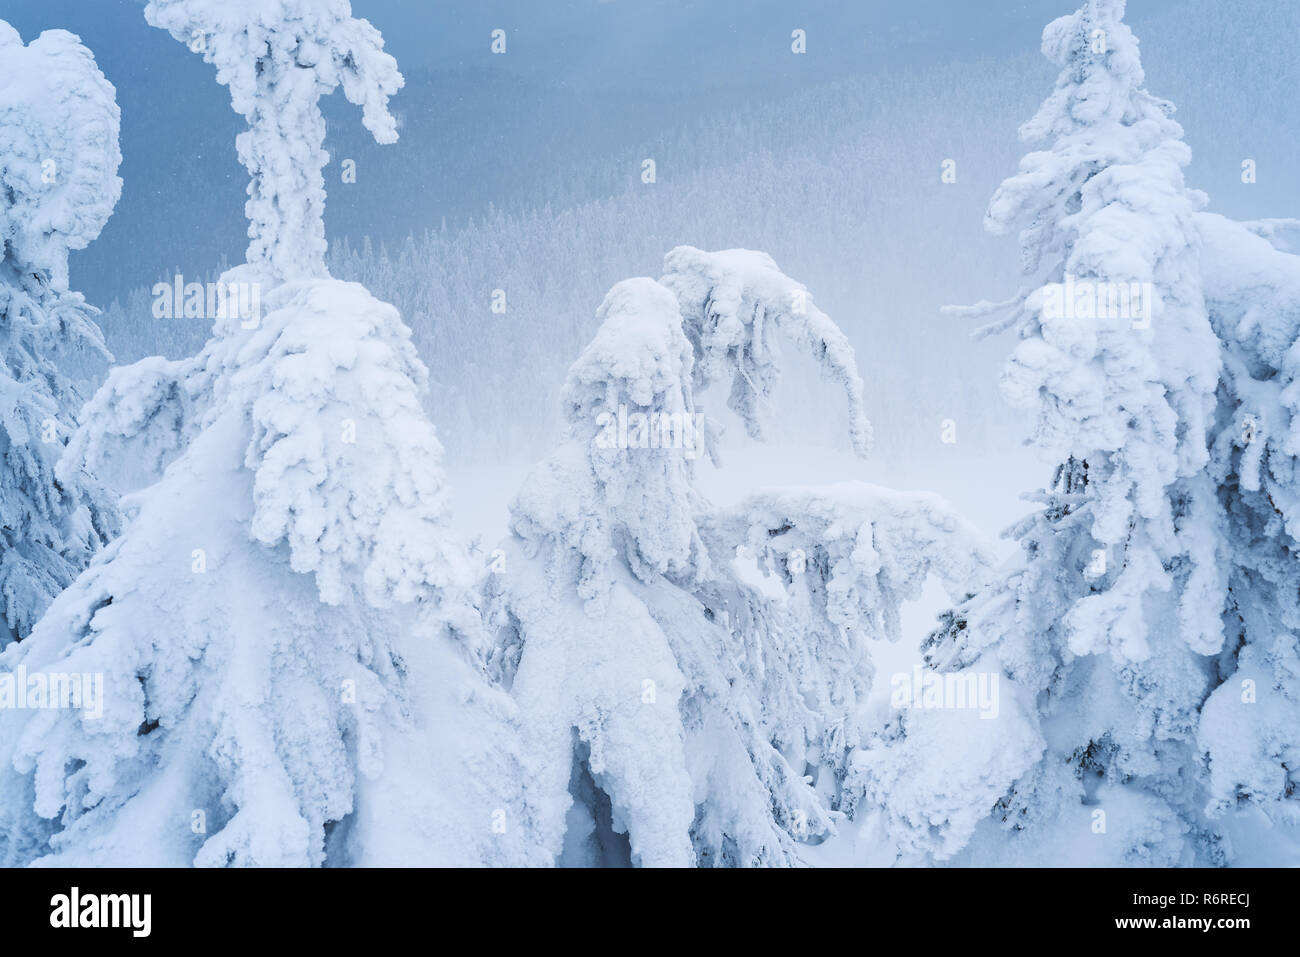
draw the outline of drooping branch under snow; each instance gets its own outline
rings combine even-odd
[[[864,386],[856,366],[855,352],[842,331],[814,304],[805,286],[783,274],[767,253],[740,249],[707,252],[690,246],[679,246],[666,255],[661,283],[677,295],[685,332],[698,357],[693,377],[697,392],[720,380],[731,378],[730,408],[743,418],[750,436],[761,439],[768,400],[780,376],[779,349],[773,332],[784,334],[817,361],[826,375],[842,385],[848,400],[850,435],[855,452],[865,457],[872,443],[872,430],[864,409]]]

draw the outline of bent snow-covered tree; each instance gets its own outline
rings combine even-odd
[[[156,359],[113,371],[68,452],[135,478],[125,531],[56,602],[34,633],[4,663],[39,673],[103,674],[102,715],[67,709],[5,713],[3,791],[7,861],[183,865],[466,864],[525,862],[513,705],[486,677],[486,648],[468,560],[449,531],[439,443],[418,402],[428,375],[397,312],[358,286],[319,275],[320,193],[313,163],[321,121],[315,100],[341,80],[383,139],[393,130],[384,102],[398,81],[377,33],[335,0],[294,0],[273,5],[156,0],[147,15],[187,41],[196,30],[252,128],[240,144],[253,176],[251,263],[226,275],[230,282],[267,282],[262,316],[217,316],[213,338],[198,356],[175,363]]]
[[[489,576],[500,673],[522,709],[538,842],[560,864],[743,865],[797,863],[799,841],[815,841],[832,832],[840,798],[837,777],[861,738],[860,705],[871,678],[864,641],[890,632],[901,600],[914,594],[930,569],[965,588],[976,574],[981,554],[975,533],[936,501],[857,485],[761,494],[736,509],[715,511],[693,486],[695,462],[710,431],[697,405],[697,388],[721,381],[754,434],[777,370],[772,331],[783,331],[823,360],[848,393],[856,445],[869,436],[852,350],[840,332],[764,254],[735,251],[713,254],[683,247],[668,254],[664,280],[632,279],[615,285],[600,308],[598,333],[570,371],[563,395],[568,435],[559,449],[531,473],[512,508],[512,532]],[[735,564],[742,547],[751,548],[748,574]],[[773,575],[765,583],[753,562]]]
[[[1218,838],[1204,823],[1198,777],[1197,715],[1215,680],[1216,656],[1223,645],[1223,519],[1215,484],[1207,468],[1220,358],[1201,292],[1198,211],[1205,197],[1185,187],[1182,170],[1191,157],[1170,105],[1146,93],[1136,38],[1123,22],[1124,0],[1088,0],[1077,12],[1047,25],[1041,49],[1061,70],[1055,90],[1020,134],[1037,147],[994,195],[985,224],[996,233],[1018,227],[1029,290],[1003,306],[1009,314],[989,330],[1015,327],[1020,339],[1005,373],[1004,388],[1011,401],[1034,410],[1033,444],[1059,464],[1053,488],[1036,496],[1043,507],[1013,529],[1024,554],[1002,581],[963,606],[931,640],[928,658],[939,669],[978,667],[1010,678],[1002,719],[978,730],[1003,737],[1004,748],[965,748],[958,754],[927,745],[925,736],[900,733],[876,760],[881,780],[917,761],[989,761],[986,769],[964,768],[957,777],[985,782],[969,798],[982,803],[1000,789],[992,815],[927,811],[900,801],[891,808],[902,852],[948,857],[968,841],[982,819],[990,838],[970,846],[971,860],[1047,860],[1064,849],[1079,863],[1170,863],[1219,860]]]
[[[114,90],[77,37],[60,29],[44,32],[27,46],[8,23],[0,21],[0,264],[0,516],[0,645],[26,637],[52,599],[71,582],[116,528],[119,520],[111,496],[81,469],[57,470],[58,461],[84,399],[78,382],[100,375],[109,358],[91,308],[80,294],[69,290],[68,255],[97,238],[120,196],[119,114]]]

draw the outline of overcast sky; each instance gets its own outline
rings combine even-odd
[[[395,237],[448,219],[454,223],[486,207],[526,199],[538,181],[579,159],[608,153],[741,103],[778,98],[831,79],[949,62],[1034,54],[1044,24],[1075,7],[1072,0],[450,0],[353,0],[353,12],[378,26],[409,81],[392,105],[396,114],[412,121],[406,152],[385,154],[386,180],[331,194],[326,221],[332,235]],[[73,257],[74,273],[89,296],[102,300],[156,280],[164,270],[211,268],[222,254],[237,262],[244,246],[242,209],[246,175],[236,162],[233,138],[243,127],[208,64],[143,19],[143,0],[5,0],[1,14],[28,41],[44,29],[65,28],[81,36],[116,89],[122,111],[123,197],[99,242]],[[330,147],[369,160],[374,148],[363,142],[359,126],[340,102],[329,102]],[[1140,31],[1144,19],[1177,6],[1180,0],[1130,0],[1129,20]],[[791,31],[806,30],[808,56],[790,56]],[[489,46],[493,29],[507,30],[507,56],[493,55]],[[137,273],[122,273],[123,254],[139,264]],[[404,187],[420,202],[392,202]],[[1052,73],[1043,61],[1044,84]]]

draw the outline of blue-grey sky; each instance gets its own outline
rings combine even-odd
[[[366,142],[351,108],[335,97],[327,106],[331,151],[357,159],[361,174],[357,190],[331,192],[327,223],[331,234],[392,239],[447,219],[454,223],[487,207],[525,201],[574,162],[615,151],[734,105],[770,99],[842,77],[1034,53],[1044,23],[1074,7],[1071,0],[855,0],[353,0],[353,12],[378,26],[409,81],[392,105],[402,121],[405,143],[382,153]],[[6,0],[3,16],[27,39],[56,26],[79,34],[116,88],[122,112],[123,198],[98,243],[74,257],[74,279],[95,300],[104,301],[177,268],[189,272],[212,268],[223,255],[239,262],[245,243],[242,209],[246,176],[236,162],[233,138],[242,126],[210,66],[143,18],[143,0]],[[1131,0],[1129,20],[1135,24],[1177,6],[1179,0]],[[790,34],[795,27],[806,31],[809,56],[790,56]],[[489,35],[496,28],[507,30],[507,55],[492,55]]]

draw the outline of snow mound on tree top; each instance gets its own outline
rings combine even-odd
[[[0,157],[0,235],[5,259],[11,257],[29,271],[48,271],[57,288],[67,289],[67,250],[85,248],[101,231],[121,195],[122,182],[117,173],[121,158],[118,140],[120,117],[114,90],[78,37],[64,30],[46,31],[26,46],[13,28],[0,20]]]
[[[693,362],[691,348],[681,331],[676,302],[669,290],[650,278],[622,280],[609,291],[597,314],[602,323],[595,336],[571,368],[565,388],[565,405],[571,412],[586,411],[596,396],[588,394],[594,386],[604,405],[615,408],[620,389],[632,402],[664,412],[685,411],[682,396],[684,380],[689,376]]]

